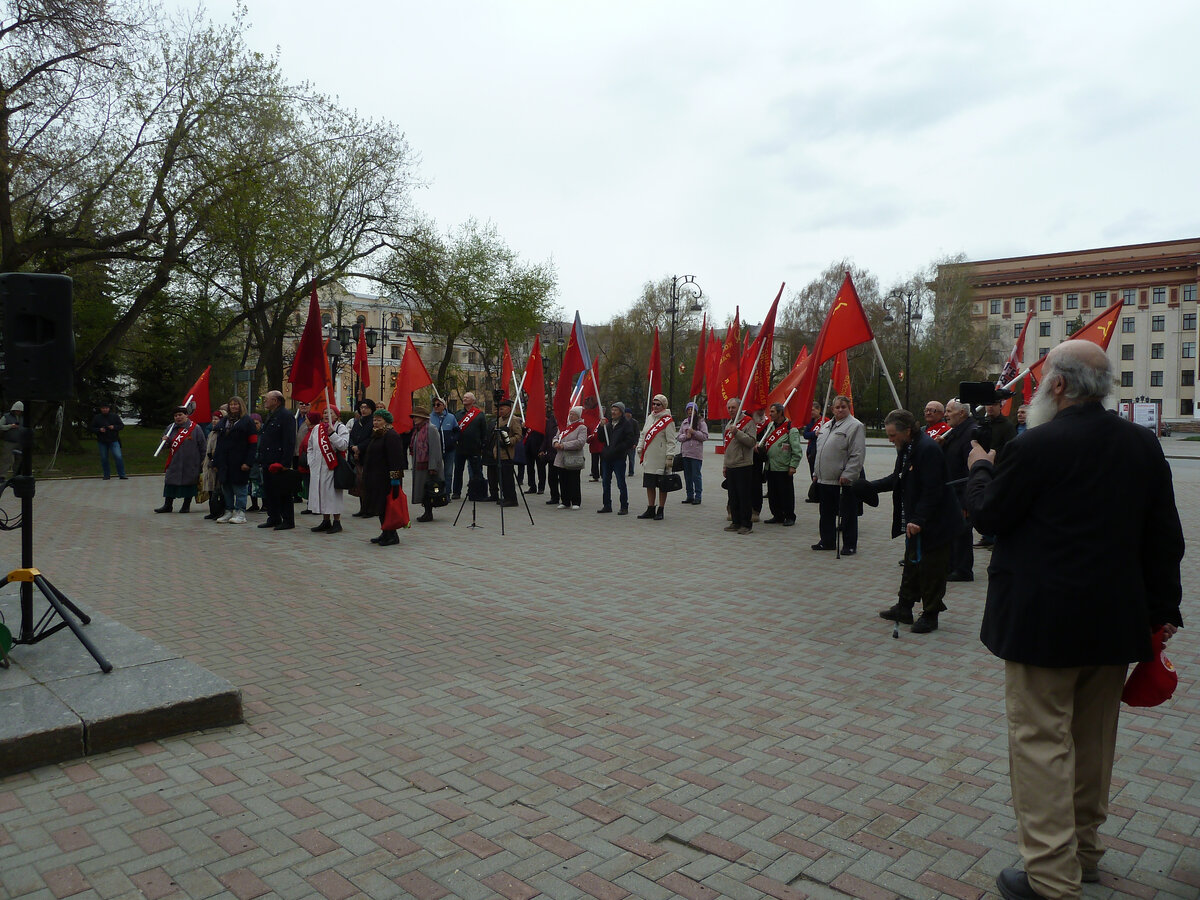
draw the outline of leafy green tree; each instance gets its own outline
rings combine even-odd
[[[550,317],[557,278],[552,263],[526,263],[505,243],[492,223],[482,224],[472,219],[442,235],[431,222],[420,222],[384,261],[376,277],[389,291],[401,299],[424,324],[424,329],[442,341],[442,356],[432,377],[441,390],[447,390],[454,367],[455,343],[464,343],[481,353],[486,371],[493,379],[499,370],[504,339],[522,339],[538,330],[541,323]]]

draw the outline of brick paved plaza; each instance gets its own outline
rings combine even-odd
[[[215,897],[620,898],[980,897],[991,893],[996,872],[1018,860],[1009,796],[1000,663],[978,643],[987,554],[977,557],[977,582],[951,585],[938,633],[895,639],[876,611],[894,601],[901,545],[889,541],[890,502],[864,516],[858,557],[839,560],[807,549],[816,539],[816,506],[800,503],[798,527],[757,526],[749,537],[726,534],[718,458],[709,456],[703,506],[669,505],[664,523],[597,515],[599,488],[585,479],[582,511],[556,511],[530,496],[536,526],[512,509],[502,538],[495,506],[479,506],[482,531],[450,526],[457,504],[402,533],[400,547],[376,548],[370,524],[350,517],[341,536],[268,531],[201,521],[203,513],[152,515],[162,487],[158,478],[41,482],[37,493],[37,565],[77,603],[113,617],[238,685],[244,692],[246,725],[174,738],[0,779],[0,897]],[[1169,646],[1182,678],[1177,697],[1162,710],[1123,713],[1102,884],[1085,887],[1086,898],[1200,896],[1200,718],[1194,685],[1200,666],[1195,545],[1184,562],[1185,629]],[[1200,459],[1172,461],[1186,534],[1200,536]],[[893,452],[872,446],[868,473],[890,472]],[[18,563],[19,541],[13,532],[2,538],[5,571]],[[1113,566],[1127,548],[1113,535]],[[12,616],[14,587],[0,605]]]

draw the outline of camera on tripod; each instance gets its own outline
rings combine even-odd
[[[976,426],[975,439],[986,450],[991,450],[991,425],[985,407],[1002,402],[1014,396],[1014,392],[996,386],[993,382],[961,382],[959,386],[958,400],[969,407]]]

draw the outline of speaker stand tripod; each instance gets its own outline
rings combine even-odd
[[[19,474],[8,481],[14,494],[21,502],[21,567],[12,571],[0,581],[0,587],[12,583],[20,583],[20,629],[13,641],[13,645],[30,645],[38,643],[65,628],[69,628],[105,674],[114,668],[81,628],[92,620],[33,565],[33,498],[35,494],[35,480],[32,475],[32,428],[22,426],[19,433],[21,456]],[[49,604],[49,608],[34,623],[34,590],[35,586]],[[2,658],[0,664],[7,668],[8,658]],[[26,410],[32,408],[27,401]],[[61,621],[54,622],[56,615]]]

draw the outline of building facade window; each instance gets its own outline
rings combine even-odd
[[[1167,299],[1167,291],[1165,287],[1155,287],[1152,291],[1152,302],[1156,304],[1165,303]]]
[[[1103,308],[1108,306],[1108,291],[1097,291],[1093,293],[1093,300],[1092,305],[1096,308]]]
[[[1165,345],[1162,343],[1151,343],[1151,359],[1164,359],[1164,349]]]
[[[1052,311],[1052,295],[1041,295],[1039,298],[1039,307],[1041,311]]]
[[[1022,313],[1026,312],[1026,298],[1022,297],[1018,297],[1013,299],[1013,309],[1015,313]]]
[[[1123,344],[1125,345],[1122,345],[1121,360],[1134,360],[1134,345]]]
[[[1197,299],[1197,285],[1185,285],[1182,289],[1182,300],[1186,302],[1190,301],[1194,303]]]
[[[1039,322],[1039,336],[1044,337],[1049,337],[1051,331],[1050,322]]]
[[[1156,315],[1152,317],[1152,332],[1161,332],[1165,331],[1165,315]]]
[[[1123,302],[1127,305],[1131,306],[1136,305],[1137,299],[1137,289],[1123,289],[1122,294]]]
[[[1181,378],[1180,383],[1182,387],[1192,387],[1195,383],[1195,371],[1190,369],[1181,371]]]
[[[1067,309],[1079,309],[1079,295],[1076,293],[1070,293],[1066,295],[1066,301],[1065,305]]]
[[[1122,333],[1135,333],[1135,317],[1122,317]]]
[[[1192,341],[1186,341],[1182,343],[1181,354],[1182,358],[1187,359],[1192,359],[1196,358],[1196,342]]]
[[[1001,313],[1002,309],[1002,301],[999,299],[991,299],[989,305],[989,312],[993,315],[997,315]]]
[[[991,325],[989,328],[989,338],[992,340],[997,340],[1003,337],[1003,325]]]
[[[1180,415],[1189,416],[1193,415],[1194,400],[1190,399],[1182,399],[1180,402]]]
[[[1121,387],[1133,387],[1133,372],[1121,372]]]
[[[1182,318],[1182,329],[1188,332],[1196,330],[1197,324],[1197,313],[1185,313]]]
[[[389,330],[397,334],[402,328],[402,321],[400,317],[394,314],[389,321]]]
[[[400,360],[403,348],[401,345],[397,344],[390,347],[390,358],[396,361]]]
[[[1039,348],[1039,359],[1045,358],[1049,351],[1049,348],[1041,347],[1043,348]]]
[[[1153,387],[1163,387],[1163,371],[1159,370],[1152,370],[1150,373],[1150,385]]]
[[[1019,338],[1024,326],[1023,327],[1023,323],[1016,323],[1013,327],[1013,338]]]

